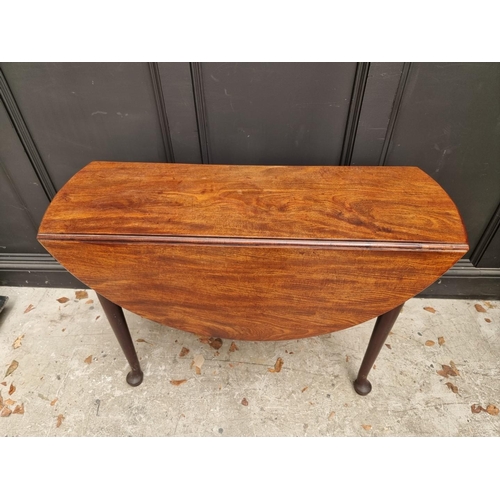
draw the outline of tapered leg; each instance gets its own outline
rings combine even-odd
[[[368,345],[368,347],[359,370],[358,376],[354,383],[355,391],[360,395],[364,396],[370,393],[372,389],[371,384],[367,378],[369,373],[397,318],[404,304],[401,305],[390,311],[378,317]]]
[[[132,370],[128,374],[126,378],[129,385],[133,386],[137,386],[141,384],[143,380],[143,376],[137,355],[124,315],[122,308],[101,295],[97,293],[97,295],[109,322],[124,353]]]

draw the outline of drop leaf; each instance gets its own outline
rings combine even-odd
[[[10,395],[11,395],[16,391],[16,387],[11,383],[8,393]]]
[[[392,349],[392,348],[391,344],[385,344],[385,345],[388,349]]]
[[[29,312],[35,308],[36,307],[31,304],[29,304],[27,308],[26,308],[24,312],[25,314]]]
[[[86,299],[88,298],[88,294],[87,291],[75,291],[75,298],[78,300]]]
[[[50,402],[50,406],[53,406],[57,403],[58,399],[59,398],[56,398]]]
[[[428,306],[423,308],[424,310],[434,314],[435,312],[436,314],[436,310],[432,307]]]
[[[362,425],[363,429],[366,431],[368,431],[372,429],[372,426],[370,425]]]
[[[474,306],[477,312],[484,313],[486,312],[486,310],[483,306],[479,304],[475,304]]]
[[[61,297],[57,299],[56,300],[60,303],[65,303],[69,301],[70,299],[66,297]]]
[[[9,417],[11,415],[12,411],[11,409],[5,406],[2,410],[0,414],[0,417]]]
[[[87,304],[92,304],[94,303],[93,299],[89,299],[84,303]]]
[[[480,412],[485,411],[481,406],[477,404],[473,404],[471,407],[471,412],[475,414],[482,413]]]
[[[244,406],[248,406],[249,403],[248,402],[246,398],[243,398],[241,402],[242,405]]]
[[[238,350],[239,350],[239,349],[235,343],[236,342],[232,342],[229,349],[229,352],[234,352]]]
[[[438,343],[441,347],[445,342],[445,341],[444,337],[438,337]]]
[[[87,364],[91,364],[92,362],[92,355],[90,355],[86,358],[85,358],[84,362]]]
[[[445,385],[451,390],[452,390],[453,393],[457,394],[458,392],[458,387],[451,383],[452,382],[447,382]]]
[[[431,340],[427,340],[425,343],[425,345],[431,347],[429,346],[434,346],[435,344],[435,342]]]

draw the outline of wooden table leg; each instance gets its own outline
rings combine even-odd
[[[404,304],[401,305],[386,313],[378,317],[359,371],[358,376],[354,383],[354,388],[357,393],[364,396],[370,393],[372,389],[372,385],[367,378],[369,373],[397,318]]]
[[[134,345],[121,307],[97,293],[97,296],[101,304],[109,322],[126,357],[132,370],[127,375],[126,379],[128,384],[132,386],[137,386],[141,384],[143,380],[143,375]]]

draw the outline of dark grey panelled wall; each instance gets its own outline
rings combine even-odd
[[[500,63],[373,63],[0,63],[0,284],[47,286],[82,286],[45,253],[36,240],[36,230],[50,199],[72,175],[92,160],[197,163],[323,165],[418,165],[445,188],[461,210],[472,247],[468,255],[423,294],[438,296],[500,297]]]

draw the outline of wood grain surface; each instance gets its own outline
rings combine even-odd
[[[39,234],[162,235],[222,237],[435,242],[467,244],[467,238],[460,216],[453,202],[435,181],[417,167],[314,167],[198,165],[172,164],[93,162],[76,174],[59,192],[47,211],[40,228]]]
[[[38,237],[46,249],[77,278],[109,300],[146,318],[197,334],[247,340],[283,340],[317,335],[347,328],[391,310],[432,284],[468,250],[466,234],[458,211],[448,196],[431,178],[415,167],[305,167],[196,165],[93,162],[76,174],[57,195],[44,216]]]
[[[352,249],[347,250],[287,247],[244,247],[189,245],[152,245],[148,243],[130,243],[118,244],[51,240],[44,243],[48,250],[72,273],[89,286],[112,301],[144,317],[182,330],[204,335],[247,340],[282,340],[322,334],[350,327],[386,312],[420,292],[447,270],[461,256],[461,252],[417,252]]]

